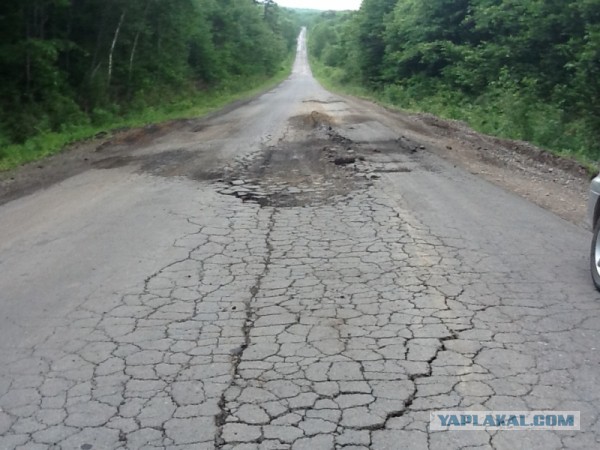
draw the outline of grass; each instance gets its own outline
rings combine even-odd
[[[293,58],[291,55],[285,62],[279,72],[270,78],[260,77],[242,80],[216,90],[199,92],[193,96],[188,98],[165,103],[156,107],[149,107],[122,117],[110,117],[103,123],[99,125],[83,125],[68,127],[67,131],[61,132],[44,133],[31,138],[22,144],[12,144],[0,146],[0,171],[6,171],[32,161],[36,161],[60,152],[76,142],[88,139],[102,132],[111,132],[118,129],[127,128],[134,128],[179,119],[201,117],[218,110],[233,102],[251,98],[276,86],[288,77],[291,72]]]
[[[543,103],[511,86],[497,88],[475,100],[468,98],[457,91],[441,85],[430,86],[415,84],[411,86],[393,85],[379,91],[374,91],[347,80],[343,69],[327,66],[311,57],[311,64],[314,75],[324,87],[332,91],[343,93],[372,101],[386,107],[412,113],[431,113],[443,118],[464,121],[475,130],[493,136],[530,142],[559,156],[575,160],[585,168],[590,176],[598,175],[598,151],[596,142],[591,142],[583,120],[566,120],[562,110],[556,106]]]

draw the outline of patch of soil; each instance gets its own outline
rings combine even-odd
[[[574,160],[556,155],[526,142],[498,138],[475,132],[462,122],[445,120],[429,115],[420,114],[415,118],[430,126],[429,137],[434,144],[430,149],[440,156],[487,180],[521,196],[573,223],[583,226],[587,213],[587,204],[590,176],[586,167]]]
[[[309,131],[317,128],[321,128],[325,127],[330,130],[335,124],[335,120],[331,116],[318,111],[313,111],[309,114],[295,116],[289,119],[289,124],[298,130],[304,130]]]
[[[267,146],[244,161],[240,162],[218,185],[219,192],[224,195],[236,196],[246,202],[255,202],[262,206],[283,207],[293,207],[324,204],[336,201],[348,195],[354,190],[363,189],[371,184],[361,171],[360,160],[365,158],[355,154],[351,148],[352,142],[336,133],[330,125],[331,121],[323,114],[313,112],[305,116],[298,116],[290,119],[290,125],[297,130],[306,130],[306,124],[310,124],[310,132],[300,134],[304,138],[299,141],[282,140],[275,145]]]
[[[459,121],[444,120],[429,114],[422,114],[417,116],[426,124],[440,129],[449,137],[456,137],[461,135],[474,145],[479,144],[476,149],[482,154],[491,154],[492,160],[503,160],[529,163],[534,162],[564,171],[578,177],[583,176],[589,178],[587,168],[577,161],[566,157],[554,154],[527,142],[499,138],[478,133],[469,128],[467,124]]]
[[[340,166],[346,165],[353,164],[356,162],[356,157],[346,156],[342,156],[334,159],[334,164]]]

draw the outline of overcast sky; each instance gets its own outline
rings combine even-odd
[[[316,9],[325,10],[344,10],[359,9],[362,0],[274,0],[281,6],[296,8]]]

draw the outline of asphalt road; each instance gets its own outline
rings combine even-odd
[[[303,38],[293,75],[279,87],[232,111],[203,120],[190,121],[150,138],[102,146],[90,168],[0,206],[0,449],[347,449],[547,449],[600,447],[600,298],[589,281],[587,257],[590,233],[435,156],[420,137],[424,131],[402,117],[364,101],[334,95],[321,88],[310,75]],[[448,409],[581,411],[581,431],[491,432],[430,432],[429,412]]]

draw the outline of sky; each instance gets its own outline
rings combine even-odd
[[[353,9],[355,10],[359,9],[362,0],[275,0],[280,6],[296,8],[316,9],[323,10],[349,10]]]

